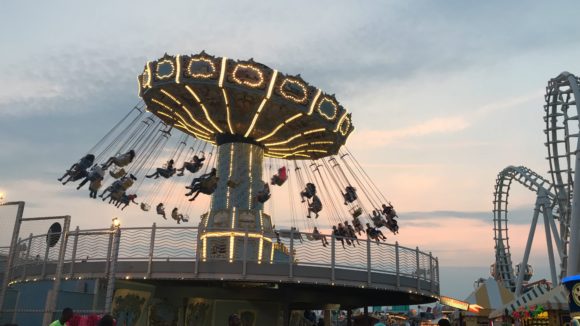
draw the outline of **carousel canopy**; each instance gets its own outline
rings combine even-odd
[[[315,159],[336,154],[354,128],[351,121],[351,115],[339,104],[334,95],[327,94],[305,82],[299,75],[295,76],[286,75],[252,60],[236,61],[223,57],[214,57],[203,52],[195,55],[167,55],[155,61],[148,62],[139,78],[139,94],[145,102],[148,109],[167,123],[197,138],[216,144],[228,142],[250,142],[264,147],[266,156],[277,158],[296,159]]]

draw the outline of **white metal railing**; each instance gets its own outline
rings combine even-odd
[[[287,250],[291,259],[273,260],[271,264],[289,264],[288,273],[291,278],[294,266],[312,266],[329,268],[333,271],[337,269],[368,272],[370,282],[372,273],[397,275],[397,286],[401,277],[416,279],[416,288],[420,289],[422,280],[430,284],[429,292],[439,292],[439,272],[438,259],[420,250],[382,242],[378,243],[373,240],[361,239],[353,245],[343,247],[339,239],[326,235],[329,244],[325,248],[320,240],[314,240],[314,234],[292,231],[290,237],[275,238],[271,240]],[[118,248],[114,248],[114,229],[71,230],[68,234],[63,263],[70,263],[70,270],[64,269],[63,276],[74,275],[74,263],[85,262],[106,262],[108,272],[113,251],[117,250],[119,262],[126,261],[148,261],[148,275],[151,271],[151,265],[158,261],[199,261],[198,247],[198,227],[159,227],[154,224],[150,227],[121,228]],[[29,236],[18,242],[13,268],[20,268],[19,279],[27,278],[27,268],[32,265],[41,266],[40,278],[45,277],[47,263],[58,263],[58,246],[51,248],[46,245],[46,234]],[[247,255],[247,236],[236,238],[236,250],[243,250],[243,255],[235,254],[233,261],[257,262],[255,255]],[[222,260],[228,261],[228,258],[212,258],[209,254],[205,261]],[[230,257],[228,244],[225,257]]]

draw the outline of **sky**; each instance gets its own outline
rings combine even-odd
[[[399,212],[401,233],[393,239],[408,247],[418,246],[440,258],[442,293],[464,299],[473,289],[473,280],[489,276],[489,266],[494,260],[492,206],[494,182],[499,171],[509,165],[524,165],[548,177],[542,104],[547,81],[564,71],[580,74],[580,43],[575,32],[580,2],[564,0],[557,5],[544,1],[294,1],[290,2],[222,1],[100,1],[94,4],[70,1],[30,2],[3,2],[0,12],[0,189],[8,200],[27,200],[26,216],[73,215],[73,224],[85,228],[108,226],[111,216],[120,216],[125,227],[164,223],[137,210],[122,212],[88,199],[86,194],[60,185],[55,179],[90,148],[138,101],[136,78],[146,61],[169,54],[207,53],[241,59],[250,58],[289,74],[300,74],[308,82],[332,94],[352,113],[355,130],[347,145]],[[513,187],[510,196],[510,241],[514,262],[521,259],[531,219],[534,195],[522,187]],[[544,232],[537,233],[531,262],[536,268],[536,279],[547,276]],[[5,206],[0,212],[3,225],[10,226],[14,212]],[[0,244],[8,244],[11,226],[0,231]],[[205,211],[204,198],[196,213]],[[283,224],[289,218],[282,216],[278,223]]]

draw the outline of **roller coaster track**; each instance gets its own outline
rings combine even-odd
[[[494,210],[493,208],[494,217],[495,261],[494,278],[503,282],[504,286],[513,291],[516,289],[516,281],[511,257],[508,232],[508,203],[509,191],[514,180],[538,195],[546,195],[551,201],[556,197],[553,191],[553,187],[551,183],[533,171],[523,166],[508,166],[498,174],[494,194]]]
[[[567,72],[563,72],[557,77],[550,80],[546,88],[545,103],[544,107],[545,113],[544,119],[546,126],[545,131],[547,138],[546,146],[548,151],[549,170],[557,197],[560,217],[560,226],[564,255],[562,263],[562,276],[566,276],[566,272],[576,274],[580,272],[579,252],[576,251],[580,244],[578,237],[578,230],[580,226],[579,209],[575,206],[580,205],[580,198],[576,198],[579,194],[574,194],[574,187],[575,173],[580,170],[576,155],[578,148],[580,106],[577,100],[580,96],[579,86],[580,82],[579,78]],[[568,256],[568,248],[572,251]],[[570,232],[571,226],[574,231]]]
[[[580,169],[580,161],[576,154],[580,149],[579,139],[580,135],[580,105],[577,101],[580,96],[580,78],[564,71],[557,77],[550,80],[546,88],[544,111],[545,132],[547,139],[546,143],[551,179],[551,183],[531,170],[522,166],[510,166],[501,171],[497,177],[494,194],[494,210],[495,267],[493,271],[494,278],[502,282],[509,289],[519,294],[521,290],[523,271],[515,277],[510,250],[508,231],[508,200],[511,183],[515,180],[537,194],[537,200],[527,245],[522,264],[527,264],[532,241],[539,213],[543,213],[545,223],[547,243],[553,282],[557,281],[550,232],[552,231],[560,258],[560,279],[567,275],[580,274],[580,192],[574,192],[574,181]],[[554,220],[560,222],[557,230]]]

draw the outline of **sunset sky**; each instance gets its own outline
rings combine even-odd
[[[145,62],[169,54],[206,52],[231,58],[251,58],[289,74],[300,74],[306,81],[332,94],[351,112],[356,129],[347,145],[399,212],[401,233],[389,240],[431,252],[441,260],[442,294],[466,298],[476,278],[489,276],[489,266],[494,260],[492,208],[493,188],[498,172],[508,165],[524,165],[548,178],[542,104],[547,81],[563,71],[580,74],[580,45],[576,31],[580,2],[512,1],[282,1],[274,2],[238,1],[149,1],[81,3],[72,1],[26,2],[4,2],[0,11],[0,150],[0,190],[6,193],[7,200],[26,200],[26,216],[72,214],[74,224],[86,228],[107,226],[112,216],[120,216],[125,227],[163,222],[136,209],[122,213],[110,206],[90,200],[85,193],[61,186],[55,179],[90,148],[138,101],[136,78]],[[521,259],[531,219],[534,197],[526,188],[514,186],[510,195],[510,239],[515,263]],[[547,277],[544,231],[539,229],[531,262],[538,272],[535,279]],[[10,226],[14,210],[0,207],[0,220]],[[9,243],[11,227],[5,227],[0,234],[0,245]],[[196,209],[198,214],[205,210],[204,199]],[[277,223],[284,224],[289,218],[281,216]]]

